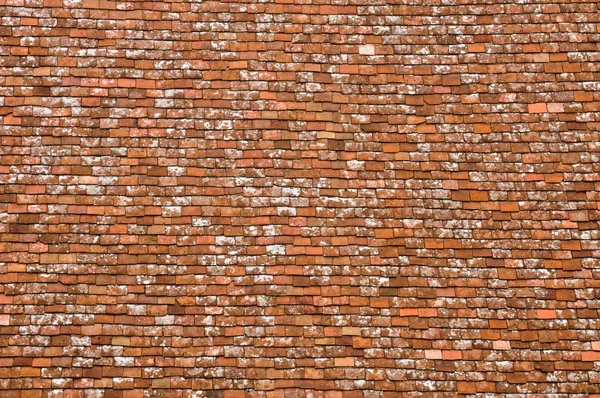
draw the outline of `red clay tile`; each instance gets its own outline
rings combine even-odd
[[[531,113],[543,113],[548,111],[547,106],[547,104],[543,103],[536,103],[532,104],[529,104],[528,107],[528,112]]]

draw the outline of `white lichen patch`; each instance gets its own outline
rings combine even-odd
[[[374,55],[375,53],[375,49],[373,44],[367,44],[359,46],[359,53],[362,55]]]
[[[272,255],[285,255],[285,246],[283,245],[268,245],[266,249],[267,250],[267,254]]]

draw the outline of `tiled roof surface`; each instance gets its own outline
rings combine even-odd
[[[600,395],[600,5],[597,1],[507,0],[334,0],[202,1],[0,0],[0,397],[5,398],[206,398],[517,397],[591,397]]]

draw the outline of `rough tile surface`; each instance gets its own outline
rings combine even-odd
[[[202,1],[0,0],[0,397],[5,398],[186,398],[527,397],[593,397],[600,393],[600,51],[600,8],[596,0],[330,0]]]

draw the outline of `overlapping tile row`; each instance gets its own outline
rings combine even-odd
[[[600,4],[595,1],[333,1],[121,2],[97,0],[4,0],[0,1],[0,394],[4,397],[267,397],[379,398],[479,396],[584,397],[600,395],[600,51]]]

